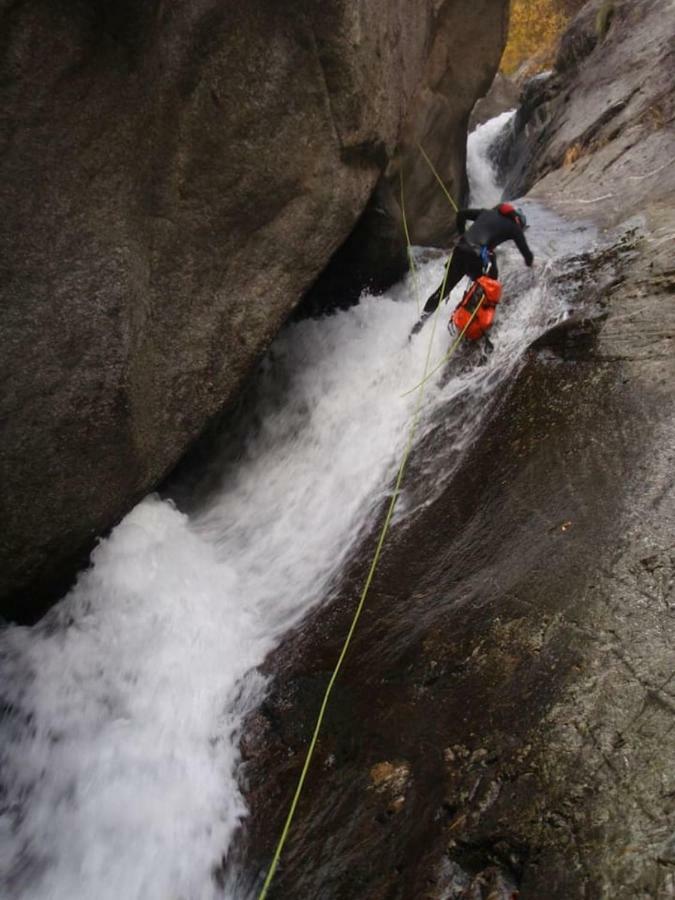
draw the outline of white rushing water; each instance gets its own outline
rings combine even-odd
[[[385,296],[363,298],[360,305],[319,321],[309,320],[289,326],[277,340],[262,367],[250,429],[235,462],[223,460],[208,502],[189,517],[154,495],[140,503],[93,553],[92,564],[66,599],[35,627],[9,627],[0,634],[0,669],[5,707],[0,746],[0,898],[19,900],[202,900],[221,896],[213,876],[245,811],[237,780],[239,730],[246,711],[260,701],[266,685],[255,670],[293,624],[330,596],[342,566],[380,510],[404,446],[415,395],[401,396],[421,378],[432,325],[409,343],[406,336],[418,313],[411,277]],[[456,395],[486,396],[513,371],[525,346],[542,327],[562,313],[562,302],[549,293],[544,265],[535,277],[523,270],[516,302],[503,302],[493,334],[496,349],[485,366],[466,365],[450,378],[440,370],[429,383],[419,436],[443,422],[461,453],[487,406],[476,402],[472,417],[453,411]],[[421,303],[441,280],[443,259],[422,261],[417,278]],[[443,308],[430,355],[434,363],[447,352],[447,308]],[[554,218],[529,207],[534,226],[555,234]],[[420,482],[410,508],[430,494],[433,485]],[[503,270],[522,269],[522,261],[509,250]]]
[[[467,172],[472,204],[478,207],[488,207],[495,206],[501,200],[502,188],[498,181],[489,153],[495,141],[515,115],[517,110],[513,109],[497,116],[478,126],[469,136],[467,144]]]

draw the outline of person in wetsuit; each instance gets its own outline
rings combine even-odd
[[[503,203],[492,209],[463,209],[458,212],[456,222],[461,237],[452,254],[443,293],[446,302],[452,290],[466,274],[474,280],[487,273],[493,278],[498,277],[494,248],[508,240],[514,240],[528,267],[532,266],[534,257],[523,233],[527,225],[523,211],[507,203]],[[443,286],[443,282],[427,300],[422,314],[412,331],[413,335],[419,331],[426,320],[436,309],[440,303]],[[475,223],[465,232],[467,220],[471,220]]]

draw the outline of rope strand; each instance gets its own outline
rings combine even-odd
[[[440,306],[440,302],[434,315],[434,322],[426,354],[423,378],[416,387],[419,391],[410,425],[406,445],[398,469],[395,484],[367,577],[349,629],[330,679],[327,685],[304,762],[281,834],[257,900],[265,900],[277,869],[292,823],[311,763],[332,691],[346,656],[367,598],[384,545],[398,498],[419,422],[425,384],[438,366],[429,373],[429,366]],[[403,191],[403,177],[401,171],[401,207],[409,259],[412,271],[416,304],[419,313],[419,301],[417,277],[406,218]],[[422,147],[418,145],[452,205],[457,208]],[[442,362],[451,356],[469,325],[470,319]],[[442,296],[448,276],[449,267],[447,263],[441,291]]]

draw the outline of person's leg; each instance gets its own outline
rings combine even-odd
[[[483,264],[480,255],[467,248],[463,255],[463,274],[465,274],[475,281],[483,275]]]
[[[497,256],[494,250],[490,255],[490,264],[488,268],[487,275],[491,278],[497,280],[498,278],[498,269]]]
[[[435,311],[442,299],[446,299],[452,290],[466,273],[466,255],[459,246],[454,250],[450,260],[448,273],[436,290],[428,299],[424,307],[424,312],[428,315]],[[443,289],[444,296],[440,297]]]

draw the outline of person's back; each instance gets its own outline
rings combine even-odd
[[[475,219],[474,223],[464,234],[464,239],[469,245],[480,248],[485,245],[491,250],[508,240],[513,240],[518,247],[527,265],[531,265],[532,254],[523,233],[523,229],[512,216],[500,212],[499,208],[476,210],[469,209],[461,211],[458,217],[458,225],[460,216],[464,213],[464,219]],[[460,232],[463,230],[460,225]]]
[[[494,249],[510,239],[515,242],[527,266],[533,265],[533,255],[523,234],[527,224],[524,212],[508,203],[503,203],[493,209],[461,209],[457,215],[457,228],[461,236],[446,267],[446,272],[442,283],[427,300],[420,318],[411,331],[411,336],[418,333],[427,318],[438,306],[441,299],[447,300],[452,290],[465,275],[476,281],[487,269],[493,278],[498,277]],[[467,220],[473,220],[473,225],[465,231]]]

